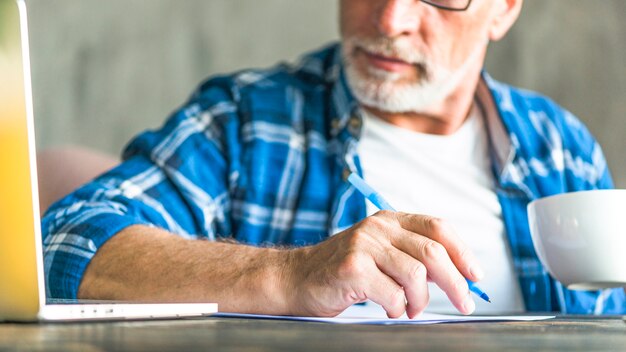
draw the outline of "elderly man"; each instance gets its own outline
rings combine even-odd
[[[519,15],[523,0],[340,0],[342,43],[305,56],[297,65],[281,65],[265,71],[250,71],[209,79],[161,129],[139,135],[125,151],[124,163],[55,204],[42,221],[49,297],[133,300],[218,302],[222,311],[294,315],[334,316],[355,303],[371,300],[381,305],[391,317],[416,316],[427,308],[470,314],[477,308],[464,278],[479,282],[495,303],[478,302],[479,312],[542,311],[558,310],[569,313],[624,312],[624,291],[572,292],[550,278],[537,259],[530,240],[525,207],[532,199],[561,192],[613,187],[600,147],[578,120],[546,98],[498,83],[481,71],[489,41],[502,39]],[[352,171],[360,174],[402,212],[377,212],[345,179]]]

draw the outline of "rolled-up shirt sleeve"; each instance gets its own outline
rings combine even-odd
[[[192,100],[172,116],[161,129],[143,133],[131,142],[124,155],[125,162],[70,194],[53,205],[42,219],[42,227],[46,291],[47,297],[75,299],[86,267],[100,247],[117,233],[132,225],[142,225],[158,227],[187,238],[197,238],[214,239],[218,236],[230,236],[228,182],[229,173],[224,136],[237,135],[223,128],[237,129],[236,108],[224,89],[214,88],[209,85],[196,94]],[[136,255],[142,255],[139,247]]]

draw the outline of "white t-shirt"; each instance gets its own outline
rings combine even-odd
[[[524,311],[523,300],[503,224],[501,207],[496,194],[489,153],[488,138],[483,118],[475,107],[467,120],[457,132],[447,136],[419,133],[390,124],[364,111],[363,131],[358,150],[366,181],[386,198],[390,204],[400,211],[435,216],[449,221],[477,257],[486,275],[479,285],[491,298],[492,304],[475,297],[477,314],[492,314]],[[432,312],[457,313],[444,292],[433,283],[429,283],[430,303],[427,310]],[[378,210],[367,201],[368,216]]]

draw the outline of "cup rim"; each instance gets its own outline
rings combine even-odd
[[[569,192],[552,195],[535,199],[528,203],[529,207],[534,204],[547,202],[570,198],[578,197],[582,197],[586,196],[590,194],[607,193],[626,194],[626,189],[596,189],[592,190],[588,190]]]

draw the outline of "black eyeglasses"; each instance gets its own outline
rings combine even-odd
[[[470,5],[472,0],[420,0],[423,2],[441,9],[452,11],[464,11],[468,9]]]

